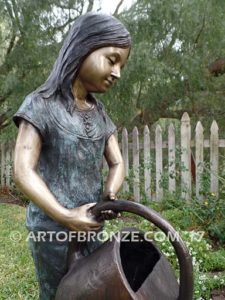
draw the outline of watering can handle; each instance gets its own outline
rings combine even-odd
[[[132,202],[125,200],[117,200],[115,201],[110,201],[102,202],[98,204],[91,209],[92,214],[97,218],[101,216],[101,211],[108,210],[112,210],[115,212],[121,212],[126,211],[141,216],[158,227],[169,237],[170,241],[174,248],[179,262],[180,274],[180,278],[179,295],[178,300],[193,300],[193,272],[192,261],[187,248],[185,244],[182,240],[179,235],[169,222],[162,218],[156,211],[138,203]]]

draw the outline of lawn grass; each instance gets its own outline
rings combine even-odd
[[[25,208],[18,206],[19,205],[0,204],[0,240],[1,244],[0,251],[0,265],[1,269],[0,276],[0,300],[19,300],[38,299],[38,286],[36,280],[34,267],[26,239],[27,235],[27,231],[25,227]]]

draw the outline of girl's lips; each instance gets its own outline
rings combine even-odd
[[[110,85],[114,84],[112,83],[114,82],[108,79],[106,79],[106,82]]]

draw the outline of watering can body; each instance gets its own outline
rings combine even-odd
[[[178,260],[180,271],[179,286],[169,263],[164,255],[157,248],[152,241],[149,241],[144,233],[136,229],[126,229],[116,235],[111,239],[103,244],[89,256],[85,256],[80,255],[79,247],[75,247],[73,253],[74,257],[69,265],[69,271],[63,278],[58,287],[55,300],[176,300],[193,300],[193,270],[191,258],[185,245],[173,227],[155,211],[140,204],[121,200],[98,204],[92,211],[93,215],[97,217],[101,216],[101,211],[110,210],[117,212],[125,211],[136,214],[143,217],[158,227],[170,237],[170,241],[175,250]],[[137,237],[134,242],[132,238],[134,230]],[[124,231],[126,235],[126,240],[124,240]],[[176,239],[171,239],[172,236],[176,236]]]
[[[57,290],[56,300],[137,300],[174,300],[178,298],[179,290],[179,286],[169,263],[165,257],[151,241],[145,239],[144,233],[136,229],[126,228],[116,234],[113,238],[106,242],[91,254],[86,257],[80,257],[72,262],[68,273],[62,280]]]

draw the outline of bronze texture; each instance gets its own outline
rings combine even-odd
[[[62,280],[59,286],[56,296],[56,300],[149,300],[153,299],[162,300],[193,300],[193,272],[192,261],[186,246],[173,227],[155,211],[140,204],[131,202],[118,200],[101,203],[92,208],[92,213],[98,218],[101,214],[101,210],[112,210],[117,213],[124,211],[130,212],[143,217],[161,229],[166,234],[170,237],[176,236],[176,239],[170,239],[178,258],[180,269],[180,286],[177,282],[170,265],[165,257],[156,247],[152,242],[144,239],[143,233],[139,231],[139,241],[133,242],[123,242],[122,238],[119,240],[115,239],[111,242],[106,242],[99,248],[87,257],[76,255],[70,263],[69,271]],[[73,249],[73,253],[79,253],[79,247]],[[136,229],[123,229],[125,230],[131,233]]]

